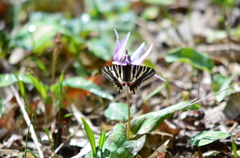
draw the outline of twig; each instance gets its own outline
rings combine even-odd
[[[69,142],[69,140],[75,136],[78,131],[79,128],[80,130],[81,126],[80,124],[77,129],[76,131],[75,129],[75,132],[68,136],[66,140],[57,147],[54,151],[54,153],[49,157],[51,158],[55,156],[56,153],[57,155],[57,153],[65,144]]]
[[[192,102],[192,105],[202,101],[211,97],[224,91],[234,86],[235,85],[232,85],[222,90],[212,94],[204,98],[194,102]]]
[[[234,132],[232,131],[237,127],[239,123],[237,122],[235,122],[231,128],[230,128],[228,132],[230,133]]]
[[[42,150],[40,149],[40,145],[39,145],[40,143],[38,141],[37,136],[33,127],[30,119],[25,109],[25,108],[24,104],[19,95],[17,91],[14,86],[11,86],[11,89],[18,103],[20,108],[23,115],[23,117],[26,122],[28,126],[33,140],[35,144],[39,154],[40,158],[44,158]]]
[[[202,99],[198,100],[197,101],[198,97],[198,96],[194,99],[188,104],[182,108],[178,110],[180,110],[186,108],[186,107],[200,102],[213,96],[226,90],[234,86],[235,85],[232,85],[222,90],[212,94]]]
[[[85,117],[76,107],[72,102],[71,106],[72,112],[73,110],[73,115],[74,115],[76,119],[79,124],[79,125],[83,126],[81,119],[80,120],[81,117],[85,119],[88,124],[93,131],[94,133],[99,134],[100,134],[100,132],[98,128],[94,126],[90,120],[88,119],[90,118]]]

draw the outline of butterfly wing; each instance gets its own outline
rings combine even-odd
[[[122,86],[121,81],[122,83],[121,74],[122,66],[118,65],[112,65],[104,67],[103,67],[101,71],[103,75],[104,76],[114,84],[115,86],[119,91],[119,94],[122,89]]]
[[[135,90],[139,87],[141,83],[145,81],[154,76],[155,72],[155,70],[151,68],[143,66],[135,65],[125,65],[127,66],[119,65],[111,65],[109,66],[103,67],[101,71],[102,71],[103,76],[104,76],[114,84],[115,86],[119,91],[119,93],[122,89],[122,87],[126,82],[129,87],[130,87],[130,91],[133,91],[133,94],[135,94]]]
[[[130,86],[130,91],[134,91],[132,92],[135,94],[134,90],[135,90],[139,87],[141,83],[145,81],[154,76],[156,72],[155,71],[154,69],[148,67],[135,65],[131,65],[131,71],[130,84],[129,88]]]

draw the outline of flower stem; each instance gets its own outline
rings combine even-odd
[[[126,86],[127,101],[128,109],[128,119],[127,132],[127,139],[131,138],[130,137],[130,131],[131,133],[130,126],[130,118],[131,120],[130,111],[130,97],[129,88],[130,87]]]
[[[61,39],[62,35],[61,32],[58,32],[57,36],[55,40],[56,45],[52,55],[53,55],[52,58],[52,62],[51,77],[51,84],[54,84],[55,80],[56,62],[58,56],[60,52],[61,44]]]

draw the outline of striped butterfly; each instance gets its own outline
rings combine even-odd
[[[119,94],[122,89],[122,87],[126,85],[130,87],[130,91],[133,91],[133,94],[135,94],[135,90],[139,87],[141,83],[147,80],[155,75],[155,70],[151,68],[143,66],[127,64],[128,65],[113,65],[107,66],[102,68],[102,73],[106,78],[112,82],[119,91]]]

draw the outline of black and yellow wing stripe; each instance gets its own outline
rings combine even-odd
[[[122,87],[126,85],[130,87],[130,91],[133,91],[134,95],[135,94],[134,90],[136,90],[140,85],[143,82],[154,76],[155,72],[155,70],[151,68],[143,66],[135,65],[125,65],[127,66],[121,65],[111,65],[105,67],[101,69],[103,76],[104,76],[114,84],[115,86],[119,91],[119,94],[122,89]]]

